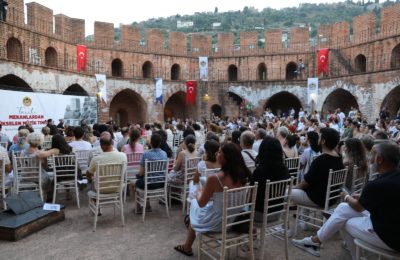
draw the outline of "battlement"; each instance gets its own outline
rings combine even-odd
[[[178,32],[170,32],[168,36],[161,29],[148,29],[142,34],[139,28],[129,25],[120,25],[121,36],[119,41],[115,41],[115,33],[114,24],[105,22],[95,21],[94,26],[93,42],[85,41],[85,23],[84,19],[71,18],[63,14],[53,15],[53,10],[34,2],[27,3],[26,25],[24,21],[24,0],[9,0],[9,9],[7,22],[52,37],[60,38],[66,42],[74,44],[78,43],[88,45],[94,48],[108,49],[119,48],[129,51],[137,51],[183,55],[216,55],[220,56],[243,55],[256,52],[270,53],[291,52],[311,52],[311,47],[322,48],[342,48],[350,45],[368,42],[384,37],[400,34],[400,3],[394,4],[393,6],[381,9],[380,29],[376,27],[377,18],[374,13],[369,12],[353,18],[352,25],[353,31],[350,35],[350,24],[346,22],[339,22],[327,25],[322,25],[317,28],[317,39],[311,39],[309,27],[300,27],[285,29],[280,28],[265,30],[264,39],[260,39],[259,33],[255,31],[244,31],[239,33],[239,46],[235,45],[235,35],[231,32],[217,34],[217,42],[213,47],[211,34],[192,33],[188,38],[186,33]]]

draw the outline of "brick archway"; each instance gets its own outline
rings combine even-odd
[[[355,108],[359,108],[359,106],[355,97],[348,91],[344,89],[340,88],[339,88],[330,93],[326,98],[323,103],[321,111],[323,115],[329,111],[333,111],[339,108],[346,114],[350,111],[351,107]]]
[[[380,109],[382,110],[384,106],[385,107],[386,107],[389,113],[391,118],[395,117],[399,111],[400,109],[400,85],[390,91],[385,97],[382,102]]]
[[[297,114],[302,106],[301,101],[293,94],[284,90],[273,95],[266,101],[264,109],[270,108],[269,109],[276,115],[280,115],[287,114],[287,116],[291,109],[292,108],[294,108]]]
[[[110,105],[109,116],[116,120],[119,120],[118,124],[121,126],[125,126],[129,123],[138,123],[142,124],[146,122],[147,118],[147,104],[143,98],[136,92],[130,89],[124,89],[116,94],[112,99]]]
[[[183,119],[183,120],[189,117],[193,117],[194,113],[193,108],[186,105],[186,92],[182,91],[178,91],[171,95],[167,100],[164,107],[164,119],[165,121],[169,120],[173,118],[178,119]]]
[[[0,89],[17,91],[34,92],[30,85],[18,76],[11,74],[9,74],[2,77],[0,77]]]

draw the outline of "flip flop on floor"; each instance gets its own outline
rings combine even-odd
[[[175,246],[174,249],[179,252],[187,256],[193,256],[193,252],[191,251],[189,252],[185,251],[184,246],[182,245],[177,245],[179,246]]]

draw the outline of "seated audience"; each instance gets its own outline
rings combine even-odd
[[[196,237],[196,233],[199,233],[213,231],[217,232],[221,231],[222,225],[223,193],[223,188],[228,187],[229,189],[243,187],[250,176],[250,172],[246,166],[237,145],[229,143],[222,146],[218,154],[218,160],[221,165],[221,171],[207,178],[205,186],[199,189],[196,200],[192,198],[190,210],[190,223],[185,243],[174,247],[174,249],[183,254],[189,256],[193,255],[192,246]]]
[[[290,178],[287,167],[285,166],[282,155],[282,147],[279,141],[275,137],[266,136],[262,142],[259,148],[259,152],[257,158],[257,163],[256,168],[252,174],[250,183],[253,185],[256,182],[258,182],[257,196],[256,198],[255,215],[254,220],[257,222],[263,222],[264,203],[265,197],[266,181],[270,180],[271,182],[283,180]],[[281,210],[281,207],[275,207],[270,211],[273,212]],[[277,200],[273,202],[276,204],[282,203],[282,201]],[[269,219],[269,221],[273,221],[273,219]],[[279,217],[277,214],[275,217]]]
[[[84,130],[82,127],[78,126],[73,129],[74,136],[74,140],[69,143],[69,144],[73,149],[75,151],[85,150],[89,150],[92,149],[92,145],[88,142],[83,140],[84,134]]]
[[[195,148],[196,144],[196,137],[193,135],[189,135],[185,137],[184,141],[185,145],[185,149],[179,152],[173,170],[169,173],[168,174],[168,182],[170,183],[179,184],[183,184],[184,180],[185,168],[185,163],[186,159],[192,159],[198,157],[199,155]]]
[[[303,179],[304,175],[304,174],[308,172],[310,167],[313,160],[316,156],[320,155],[319,137],[318,133],[317,133],[313,131],[309,131],[311,132],[307,132],[307,142],[309,145],[309,147],[305,149],[301,156],[300,157],[300,174],[298,182],[299,182]]]
[[[142,153],[144,152],[144,148],[142,144],[139,143],[139,138],[140,140],[141,135],[140,131],[138,129],[134,128],[135,129],[132,129],[130,134],[129,137],[129,142],[123,146],[122,147],[122,152],[127,153],[125,154],[138,153]]]
[[[355,138],[349,138],[344,142],[342,155],[343,157],[343,162],[344,166],[348,166],[347,180],[345,185],[348,190],[352,192],[354,191],[353,183],[353,179],[363,178],[365,185],[368,181],[368,167],[365,149],[360,140]],[[353,176],[353,166],[357,166],[358,168],[355,176]]]
[[[318,231],[316,235],[298,240],[293,240],[294,245],[316,256],[320,256],[320,252],[321,244],[326,242],[341,229],[343,231],[346,244],[351,253],[353,259],[356,259],[354,239],[357,238],[377,247],[387,250],[400,252],[400,241],[397,236],[400,232],[400,223],[397,218],[400,214],[400,203],[397,202],[400,195],[400,171],[398,167],[400,160],[400,153],[399,146],[389,141],[384,141],[374,145],[372,152],[371,162],[376,170],[380,175],[380,177],[368,183],[361,194],[352,194],[342,193],[344,202],[338,205],[334,212],[325,223]]]
[[[325,202],[328,179],[330,169],[336,171],[344,168],[342,159],[335,149],[339,142],[339,133],[335,130],[331,128],[322,128],[320,131],[320,144],[322,148],[322,154],[315,159],[311,164],[309,171],[304,176],[304,180],[301,181],[296,188],[292,190],[292,203],[302,205],[324,207]]]
[[[247,167],[252,171],[254,170],[256,162],[256,158],[258,153],[256,152],[252,149],[255,139],[255,135],[250,131],[245,131],[241,134],[240,139],[240,141],[241,153]]]
[[[137,182],[131,182],[131,189],[134,193],[135,188],[144,189],[145,182],[144,178],[145,172],[145,164],[146,160],[149,161],[167,160],[168,158],[166,152],[161,149],[160,147],[162,140],[161,136],[157,133],[153,133],[150,138],[150,143],[151,149],[145,152],[140,163],[140,167],[139,174],[137,174]],[[159,181],[158,178],[153,178],[148,180],[149,182],[147,187],[150,191],[150,189],[156,189],[161,188],[165,185],[162,183],[151,183]],[[159,173],[154,173],[149,177],[154,177],[159,176],[164,174],[164,171]],[[138,214],[141,214],[142,210],[143,210],[139,204],[136,205]],[[151,209],[150,203],[147,203],[146,211],[150,211]]]

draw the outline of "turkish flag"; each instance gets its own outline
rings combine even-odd
[[[322,71],[326,76],[328,73],[328,65],[329,49],[325,48],[326,49],[319,49],[318,52],[318,58],[317,75],[319,76]]]
[[[191,104],[196,105],[196,90],[197,82],[193,80],[191,80],[186,82],[186,103],[187,105]]]
[[[77,45],[77,71],[80,72],[81,70],[85,71],[86,69],[87,51],[87,47],[83,45]]]

